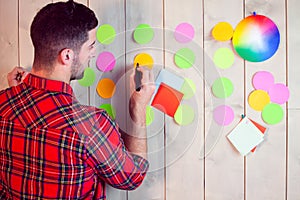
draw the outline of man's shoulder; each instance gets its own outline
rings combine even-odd
[[[107,120],[113,121],[108,113],[105,109],[95,107],[95,106],[86,105],[80,104],[80,108],[81,112],[88,116],[92,117],[95,121],[97,121],[101,118],[105,118]]]

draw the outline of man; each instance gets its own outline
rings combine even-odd
[[[16,68],[7,76],[11,87],[0,92],[0,199],[106,199],[105,188],[105,182],[116,188],[130,190],[137,188],[142,182],[148,169],[146,131],[145,124],[146,106],[150,100],[155,88],[153,84],[149,84],[154,80],[151,71],[140,68],[142,75],[142,87],[139,92],[135,91],[134,77],[130,79],[131,90],[132,94],[129,103],[129,109],[133,123],[128,134],[121,132],[115,122],[110,119],[106,112],[97,108],[82,105],[77,101],[69,84],[71,80],[82,78],[84,69],[95,53],[95,35],[98,22],[93,12],[83,5],[72,1],[49,4],[40,10],[35,17],[31,26],[31,37],[34,47],[34,60],[31,72],[25,76],[23,68]]]

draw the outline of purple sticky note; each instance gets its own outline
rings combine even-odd
[[[265,71],[260,71],[256,73],[255,73],[252,80],[253,87],[258,90],[263,90],[267,92],[268,92],[269,88],[274,85],[274,79],[273,75],[269,72]]]
[[[229,125],[233,120],[234,118],[234,113],[231,107],[224,105],[220,105],[214,109],[213,116],[216,123],[223,126]]]
[[[110,52],[105,51],[101,53],[100,53],[97,59],[96,63],[97,67],[99,70],[104,72],[111,71],[114,67],[116,63],[116,61],[114,55]]]
[[[283,104],[288,101],[290,94],[289,95],[289,90],[285,85],[281,83],[277,83],[270,87],[269,92],[268,91],[270,98],[271,102],[279,104]]]
[[[182,43],[187,43],[194,39],[194,29],[192,25],[188,23],[180,23],[176,28],[174,34],[175,39],[179,42]]]

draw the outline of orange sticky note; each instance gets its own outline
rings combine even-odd
[[[153,100],[151,105],[156,108],[168,115],[172,117],[174,117],[176,111],[178,107],[179,106],[184,94],[171,87],[164,83],[161,83],[155,96]]]
[[[267,129],[267,128],[250,119],[251,122],[259,129],[262,134],[264,134]],[[250,151],[253,152],[256,150],[256,147],[255,147]]]

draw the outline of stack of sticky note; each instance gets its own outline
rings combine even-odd
[[[154,96],[151,103],[152,106],[163,112],[173,118],[179,106],[184,94],[180,91],[180,90],[184,82],[184,79],[164,69],[162,69],[159,74],[155,82],[156,86],[156,90],[154,94]]]
[[[234,147],[239,151],[241,155],[246,156],[250,151],[254,152],[257,145],[259,145],[264,139],[264,133],[265,133],[267,129],[261,125],[254,121],[246,117],[244,117],[234,129],[229,133],[227,137]]]

